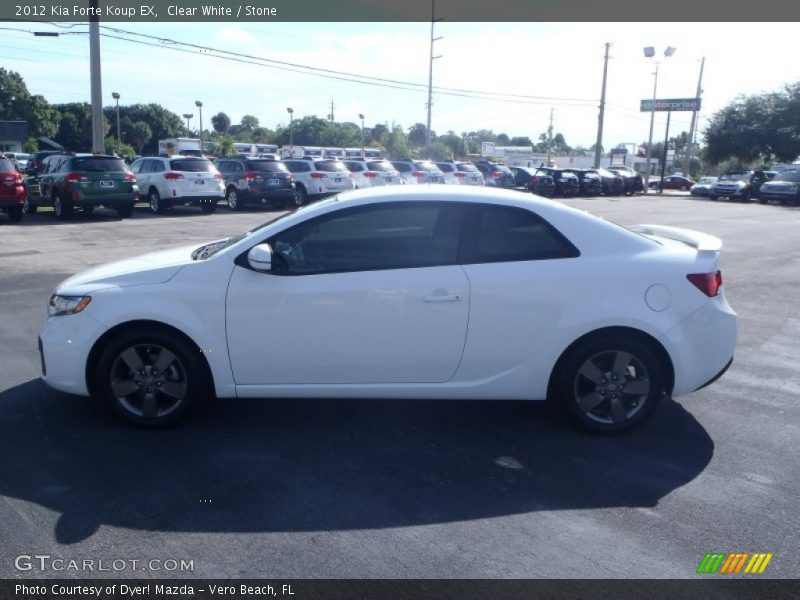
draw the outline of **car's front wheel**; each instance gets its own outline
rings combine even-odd
[[[164,214],[168,207],[166,203],[162,202],[160,195],[157,189],[153,188],[149,191],[149,203],[152,214]]]
[[[19,206],[15,206],[8,209],[7,211],[10,222],[14,223],[22,221],[24,214],[23,207]]]
[[[242,206],[238,196],[238,191],[235,187],[231,187],[227,190],[226,197],[227,203],[230,210],[236,211],[241,210]]]
[[[180,337],[155,328],[144,328],[126,331],[111,340],[100,354],[95,375],[95,388],[101,399],[111,404],[115,411],[127,420],[140,425],[156,427],[173,424],[185,418],[194,407],[210,393],[210,385],[198,351]]]
[[[25,194],[25,198],[23,206],[24,210],[27,214],[34,214],[37,212],[38,208],[37,204],[33,200],[30,195],[29,191],[26,188]]]
[[[618,432],[632,428],[642,423],[653,413],[666,390],[664,369],[659,358],[650,346],[637,338],[613,335],[595,338],[579,346],[567,356],[560,368],[555,388],[558,400],[579,425],[594,432],[609,433]]]
[[[54,215],[59,219],[63,220],[68,218],[71,216],[73,209],[73,204],[62,199],[60,195],[54,193],[52,202],[53,202]]]

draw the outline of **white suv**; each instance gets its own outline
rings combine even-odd
[[[136,176],[142,197],[149,200],[151,211],[160,215],[176,205],[187,205],[200,206],[204,213],[212,213],[216,210],[218,201],[225,199],[225,189],[222,176],[216,168],[208,159],[200,157],[173,156],[169,157],[145,157],[137,160],[130,166],[131,170]]]
[[[445,179],[445,183],[457,185],[469,185],[482,186],[486,184],[483,175],[477,167],[471,163],[465,162],[444,161],[435,163],[443,173]]]
[[[332,159],[320,159],[306,158],[298,159],[292,158],[283,160],[285,165],[293,175],[298,198],[298,204],[305,204],[308,199],[312,199],[349,190],[356,189],[352,174],[342,160]]]
[[[398,171],[407,184],[436,183],[445,184],[444,174],[434,162],[422,160],[399,160],[390,162]]]
[[[393,165],[387,160],[348,159],[344,161],[346,166],[352,173],[356,188],[360,189],[385,185],[397,184],[401,184],[405,183],[403,179]]]

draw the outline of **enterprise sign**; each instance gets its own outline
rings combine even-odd
[[[700,111],[701,103],[701,98],[683,98],[681,99],[655,99],[655,108],[653,108],[653,99],[641,100],[640,112],[663,111]]]

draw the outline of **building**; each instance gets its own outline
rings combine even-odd
[[[0,121],[0,152],[23,152],[28,139],[28,126],[26,121]]]

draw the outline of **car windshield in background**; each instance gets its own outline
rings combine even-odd
[[[426,172],[440,172],[440,169],[435,165],[431,163],[420,162],[415,164],[415,166],[418,170]]]
[[[344,163],[348,169],[352,172],[361,172],[366,170],[365,164],[358,162],[348,161]]]
[[[443,172],[449,173],[454,171],[454,169],[453,165],[447,164],[438,164],[439,169]]]
[[[122,159],[93,157],[79,157],[74,159],[73,166],[76,171],[91,172],[123,172],[129,170]]]
[[[397,170],[390,162],[383,160],[385,161],[372,161],[367,163],[368,168],[373,171],[393,171]]]
[[[712,184],[716,182],[718,178],[714,177],[702,177],[698,183],[703,185]]]
[[[249,171],[264,172],[288,172],[288,169],[284,163],[276,161],[263,160],[261,161],[248,161],[246,167]]]
[[[800,183],[800,172],[791,172],[789,173],[784,173],[777,176],[772,181],[784,181],[789,182]]]
[[[207,160],[191,160],[175,159],[170,161],[170,169],[174,171],[187,172],[209,172],[215,170],[211,162]]]
[[[734,174],[726,174],[721,177],[720,180],[732,181],[749,180],[751,175],[748,173],[738,173]]]
[[[618,177],[619,173],[612,172],[603,168],[598,168],[596,171],[598,174],[604,177]]]
[[[505,173],[512,174],[511,170],[507,167],[503,165],[496,165],[496,170]]]
[[[348,170],[344,163],[340,161],[316,161],[315,166],[318,171],[327,172],[348,172]]]
[[[459,171],[468,172],[472,172],[476,173],[480,172],[478,168],[475,166],[471,164],[460,164],[456,166]]]
[[[11,161],[6,158],[2,158],[0,161],[0,172],[12,172],[15,170],[13,165],[12,165]]]

